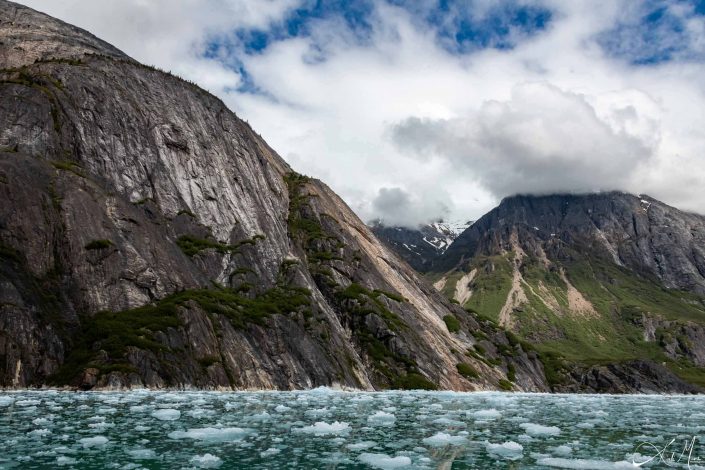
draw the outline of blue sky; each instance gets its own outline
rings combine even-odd
[[[390,223],[412,225],[438,218],[467,219],[477,218],[504,197],[514,193],[584,192],[615,189],[649,194],[677,206],[702,213],[705,206],[705,50],[705,0],[471,0],[362,0],[358,1],[264,0],[61,0],[21,0],[28,5],[90,30],[139,60],[180,74],[221,97],[238,115],[247,120],[298,171],[321,178],[336,190],[363,219],[382,217]],[[388,195],[393,195],[395,211],[389,211]]]

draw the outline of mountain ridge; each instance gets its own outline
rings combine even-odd
[[[705,321],[705,300],[703,296],[705,251],[705,217],[681,211],[644,195],[637,196],[621,192],[607,192],[583,195],[516,196],[507,198],[460,235],[446,252],[435,260],[428,275],[438,289],[468,310],[494,321],[535,345],[546,356],[557,358],[553,365],[560,372],[550,373],[554,388],[573,391],[588,383],[604,363],[621,364],[630,363],[638,370],[645,364],[662,364],[681,377],[701,385],[705,383],[700,339]]]

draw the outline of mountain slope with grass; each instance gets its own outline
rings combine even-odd
[[[519,196],[506,199],[462,234],[436,263],[429,276],[439,290],[469,311],[488,319],[535,346],[544,361],[548,378],[554,390],[646,391],[680,389],[680,379],[698,387],[705,386],[705,276],[705,217],[680,211],[648,197],[614,192],[587,195]]]
[[[224,389],[298,389],[325,385],[365,389],[407,388],[548,390],[540,360],[501,330],[446,300],[383,244],[324,183],[295,173],[254,131],[213,96],[189,82],[137,62],[84,31],[12,2],[0,0],[0,221],[0,387],[63,385],[84,388],[162,387]]]

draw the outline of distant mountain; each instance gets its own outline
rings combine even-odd
[[[680,211],[650,197],[611,192],[584,195],[519,196],[508,198],[462,233],[444,253],[432,263],[430,276],[438,289],[470,311],[492,320],[534,345],[546,357],[554,358],[545,364],[554,389],[575,390],[594,388],[597,382],[614,391],[643,391],[659,387],[643,375],[653,377],[673,374],[700,387],[705,383],[705,217]],[[624,377],[632,378],[625,390]]]
[[[437,258],[445,252],[458,235],[471,225],[473,221],[463,222],[448,222],[440,221],[420,226],[415,229],[397,226],[387,226],[380,220],[375,220],[370,225],[372,230],[379,239],[394,251],[415,269],[420,272],[424,272],[429,269]]]

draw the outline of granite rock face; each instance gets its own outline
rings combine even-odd
[[[0,387],[21,387],[54,384],[85,388],[160,387],[227,389],[297,389],[324,385],[368,389],[393,388],[493,389],[507,384],[517,390],[548,391],[541,362],[502,331],[447,301],[383,244],[325,184],[296,174],[254,131],[213,96],[186,81],[138,63],[87,32],[11,2],[0,0],[0,323]],[[465,354],[483,341],[485,355]]]

